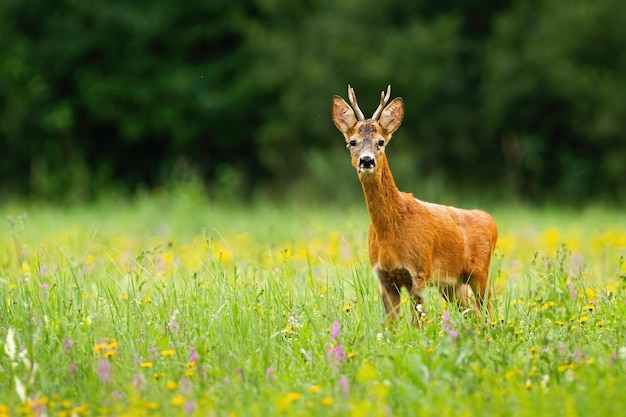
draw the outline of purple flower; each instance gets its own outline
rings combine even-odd
[[[111,365],[109,361],[104,359],[100,359],[97,363],[97,369],[98,379],[102,382],[109,382],[111,378]]]
[[[177,331],[175,330],[178,330],[178,326],[179,327],[176,321],[174,320],[173,320],[169,323],[168,327],[169,331],[173,333]]]
[[[71,372],[75,373],[77,369],[77,367],[73,362],[69,367],[70,371],[73,371]]]
[[[442,314],[441,318],[441,322],[444,323],[448,322],[450,319],[450,314],[448,310],[445,310]]]
[[[348,377],[343,376],[338,380],[338,384],[341,389],[342,393],[345,396],[343,397],[348,397],[349,395],[349,382],[347,378]]]
[[[192,346],[190,349],[189,358],[189,362],[197,362],[198,358],[197,352],[196,351],[194,347]]]
[[[196,401],[192,400],[188,400],[184,405],[183,409],[186,414],[190,414],[194,413],[197,408],[197,404]]]
[[[340,323],[338,322],[334,322],[331,327],[330,334],[331,334],[331,338],[334,340],[338,337],[340,330]]]
[[[576,299],[577,297],[577,292],[574,288],[571,282],[568,282],[567,284],[570,294],[573,299]]]
[[[70,338],[66,337],[63,340],[63,344],[65,349],[70,349],[73,343],[73,342]]]
[[[112,393],[113,398],[119,401],[123,399],[123,395],[117,390],[114,390]]]
[[[139,390],[143,390],[145,388],[146,384],[146,379],[144,375],[145,374],[139,373],[135,375],[134,376],[132,380],[132,385]]]
[[[266,370],[265,378],[269,380],[271,379],[276,381],[277,377],[275,374],[275,370],[276,371],[274,367],[268,367]]]

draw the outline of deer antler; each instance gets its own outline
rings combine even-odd
[[[357,117],[358,120],[361,121],[365,120],[364,114],[363,113],[359,107],[357,103],[356,96],[354,92],[354,91],[350,85],[348,85],[348,96],[353,108],[356,113]]]
[[[380,103],[378,107],[374,113],[372,117],[372,120],[378,120],[382,112],[390,97],[391,91],[391,85],[388,85],[386,96],[384,91],[381,91],[381,98]]]

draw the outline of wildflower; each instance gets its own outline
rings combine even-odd
[[[286,397],[288,401],[293,402],[294,402],[300,399],[302,395],[303,394],[301,394],[297,392],[290,392]]]
[[[593,311],[595,309],[595,305],[591,304],[588,304],[582,307],[583,312],[584,311]]]
[[[100,359],[97,363],[97,369],[98,379],[102,382],[109,382],[111,378],[111,366],[110,362],[102,359]]]
[[[268,380],[276,380],[277,378],[276,374],[275,376],[275,371],[276,371],[274,367],[268,367],[266,370],[265,378]]]
[[[7,333],[7,337],[6,342],[4,348],[5,353],[12,361],[15,360],[16,350],[16,346],[14,336],[15,332],[13,328],[9,328]]]
[[[557,368],[558,372],[566,372],[566,371],[574,369],[574,364],[570,364],[572,363],[568,364],[561,365]]]
[[[338,345],[335,347],[331,345],[327,353],[329,360],[334,361],[337,363],[341,363],[342,360],[347,356],[344,350],[342,345]]]
[[[576,299],[578,295],[577,291],[574,288],[572,283],[570,282],[568,282],[567,284],[568,290],[569,288],[570,295],[572,299]]]
[[[318,385],[314,385],[310,387],[310,392],[311,394],[315,394],[321,391],[321,387]]]
[[[196,401],[190,399],[190,400],[187,401],[184,406],[183,409],[186,414],[192,414],[196,411],[197,407],[197,405]]]
[[[175,353],[176,352],[172,349],[168,350],[163,350],[161,351],[161,355],[166,357],[171,356],[173,356]]]
[[[73,343],[74,342],[70,339],[66,337],[67,338],[64,338],[62,343],[63,343],[65,349],[70,349]]]
[[[174,257],[173,253],[168,251],[168,252],[163,253],[162,258],[163,263],[167,265],[171,264],[173,262],[174,258]]]
[[[345,304],[343,308],[343,311],[346,312],[350,312],[351,310],[351,306],[349,304]]]
[[[176,397],[172,398],[171,403],[174,406],[181,406],[185,404],[185,400],[183,397],[179,396],[174,396]]]
[[[197,363],[198,356],[196,351],[194,347],[192,346],[190,349],[189,358],[189,362],[195,364],[196,361]]]
[[[176,390],[178,388],[178,384],[174,381],[171,381],[171,380],[167,382],[166,385],[167,390],[172,391]]]
[[[330,331],[331,337],[333,340],[337,338],[339,334],[340,328],[340,323],[336,322],[333,322],[332,326]]]
[[[331,406],[334,402],[333,398],[329,397],[323,397],[325,398],[321,399],[320,404],[324,406]]]
[[[86,259],[86,263],[89,264],[93,264],[94,260],[94,259],[93,255],[89,254]]]
[[[102,355],[106,358],[113,358],[117,355],[117,351],[113,350],[108,350]]]
[[[135,374],[132,380],[132,385],[139,390],[143,390],[145,388],[146,384],[146,379],[143,373],[137,373],[139,374]]]
[[[152,362],[142,362],[141,364],[140,362],[140,367],[145,368],[152,368],[153,364]]]
[[[30,268],[28,264],[29,263],[23,262],[21,266],[22,272],[24,276],[29,276],[30,274]]]
[[[347,378],[348,377],[343,376],[339,379],[338,383],[343,395],[347,398],[349,395],[349,382]]]

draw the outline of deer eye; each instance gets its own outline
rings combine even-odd
[[[378,145],[380,147],[384,146],[385,143],[384,140],[379,140]]]
[[[356,146],[356,142],[355,140],[351,140],[350,142],[349,140],[348,146],[352,147]]]

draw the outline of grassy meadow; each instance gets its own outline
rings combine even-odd
[[[15,204],[1,206],[4,223],[0,230],[0,416],[234,416],[275,415],[400,416],[417,415],[456,416],[622,415],[626,402],[622,389],[626,384],[626,214],[603,208],[576,211],[503,207],[490,209],[500,229],[500,240],[490,269],[496,316],[486,324],[471,313],[445,304],[434,288],[425,293],[427,316],[420,328],[412,328],[408,301],[402,319],[386,328],[376,279],[366,259],[368,217],[363,203],[348,207],[233,206],[210,202],[194,193],[141,197],[133,201],[113,200],[83,207],[24,206]]]

